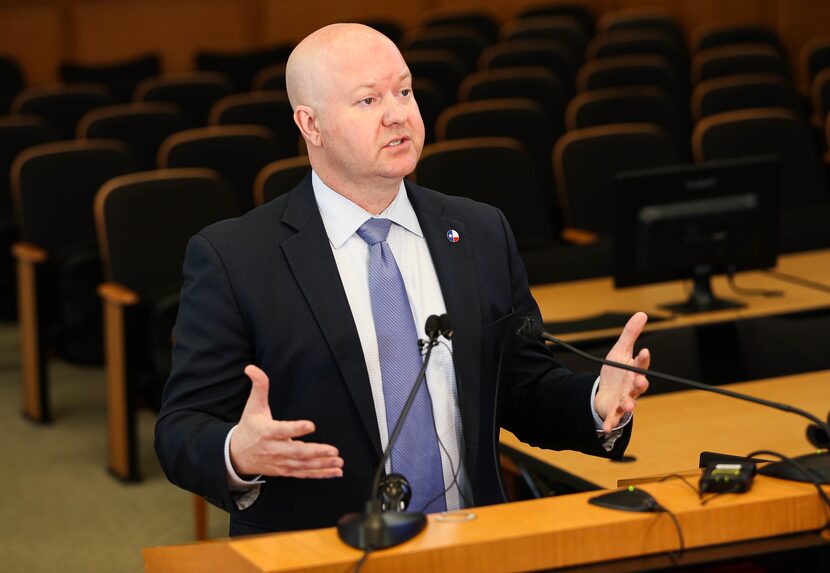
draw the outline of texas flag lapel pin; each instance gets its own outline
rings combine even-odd
[[[459,242],[460,238],[460,234],[455,230],[451,229],[447,231],[447,238],[451,243],[455,243]]]

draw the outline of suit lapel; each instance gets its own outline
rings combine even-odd
[[[282,221],[296,230],[296,234],[283,241],[281,246],[290,267],[317,321],[347,386],[367,432],[378,456],[382,453],[376,415],[365,360],[347,298],[340,279],[338,270],[314,196],[309,174],[291,194]]]
[[[444,301],[454,329],[453,352],[466,454],[467,468],[473,468],[480,438],[479,391],[479,382],[481,358],[481,316],[475,269],[473,263],[471,239],[467,237],[465,224],[454,214],[446,212],[439,195],[432,195],[408,181],[406,184],[410,200],[415,210],[431,254],[441,288]],[[456,230],[460,236],[458,242],[452,243],[447,236],[449,230]]]

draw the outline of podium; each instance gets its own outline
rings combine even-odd
[[[678,532],[669,515],[662,513],[630,513],[602,508],[587,503],[598,492],[589,492],[479,508],[444,516],[433,513],[424,532],[403,545],[371,554],[363,567],[364,572],[391,571],[402,573],[429,571],[530,571],[590,565],[620,565],[621,560],[663,559],[669,567],[668,553],[679,550]],[[696,494],[678,479],[639,485],[677,516],[685,540],[686,552],[677,562],[688,563],[757,554],[760,541],[767,550],[830,546],[830,538],[818,534],[830,515],[812,484],[789,482],[758,475],[748,493],[723,495],[702,506]],[[273,534],[144,549],[146,572],[196,572],[343,573],[352,569],[363,553],[341,543],[334,528]],[[634,560],[631,570],[640,569]]]

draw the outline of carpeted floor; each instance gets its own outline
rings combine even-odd
[[[0,491],[0,570],[6,572],[137,572],[143,570],[141,547],[185,543],[194,539],[192,496],[169,483],[161,472],[152,447],[154,414],[142,411],[140,418],[141,465],[144,481],[134,484],[122,484],[106,472],[106,419],[104,405],[104,368],[79,367],[53,361],[51,367],[54,422],[48,425],[35,425],[22,417],[17,327],[9,324],[0,325]],[[209,522],[211,538],[227,535],[227,514],[211,507]]]

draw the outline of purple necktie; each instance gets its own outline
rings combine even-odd
[[[370,251],[369,272],[369,286],[373,317],[376,333],[387,421],[387,430],[390,436],[423,363],[418,343],[418,337],[404,282],[389,245],[386,240],[392,223],[390,219],[375,218],[367,220],[356,233],[368,243]],[[407,509],[412,511],[432,513],[446,510],[442,468],[429,391],[425,380],[421,385],[391,455],[392,472],[404,475],[412,485],[412,498]]]

